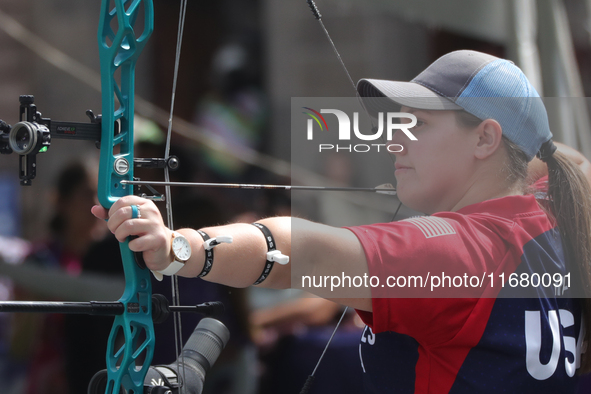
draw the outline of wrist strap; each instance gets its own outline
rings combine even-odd
[[[289,261],[289,256],[282,255],[280,251],[276,249],[275,241],[273,236],[269,229],[264,225],[260,223],[252,223],[252,225],[256,227],[263,233],[265,240],[267,244],[268,252],[267,251],[265,266],[263,271],[259,278],[254,283],[255,286],[261,283],[268,277],[275,262],[277,262],[283,265],[287,264]]]
[[[213,265],[214,256],[213,249],[216,246],[222,243],[233,243],[233,236],[218,236],[211,239],[205,232],[201,230],[195,230],[200,234],[203,239],[204,243],[205,260],[203,268],[201,272],[197,277],[203,277],[207,275],[210,271]]]
[[[203,268],[201,272],[198,276],[199,277],[203,277],[207,275],[210,271],[212,267],[213,263],[214,256],[213,247],[208,249],[204,248],[205,255],[205,259]],[[196,230],[201,236],[203,239],[205,245],[210,238],[206,233],[200,230]]]

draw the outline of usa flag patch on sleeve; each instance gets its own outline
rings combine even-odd
[[[447,235],[452,235],[456,233],[453,227],[444,219],[437,217],[426,216],[424,217],[416,217],[403,220],[403,221],[411,223],[420,229],[426,238],[430,238]]]

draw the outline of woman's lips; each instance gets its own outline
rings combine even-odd
[[[396,163],[395,164],[395,170],[396,168],[395,174],[401,174],[406,172],[411,169],[413,168],[402,164]]]

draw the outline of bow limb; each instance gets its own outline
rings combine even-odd
[[[101,150],[99,169],[98,197],[101,205],[108,209],[120,197],[132,194],[133,188],[121,184],[122,180],[133,180],[133,172],[134,77],[136,61],[153,30],[153,7],[152,0],[102,0],[98,37],[101,71],[102,97],[102,111]],[[142,394],[144,379],[153,356],[155,339],[152,316],[150,271],[136,263],[134,255],[126,241],[120,244],[125,277],[125,290],[119,301],[124,304],[125,310],[122,315],[116,316],[108,342],[106,359],[108,375],[106,394],[119,394],[121,387],[129,394]],[[143,30],[139,36],[135,32],[136,23],[143,13]],[[117,340],[122,335],[124,339],[123,345],[118,346]],[[114,9],[110,8],[112,4],[116,5]]]

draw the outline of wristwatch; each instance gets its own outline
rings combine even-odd
[[[171,276],[176,274],[185,264],[191,256],[191,246],[188,240],[181,234],[177,232],[172,232],[172,240],[171,247],[172,253],[174,258],[170,265],[165,269],[158,272],[164,275]]]

